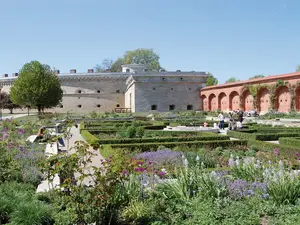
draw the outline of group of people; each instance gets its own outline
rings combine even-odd
[[[240,129],[242,128],[243,117],[244,113],[242,110],[236,110],[238,111],[230,112],[229,113],[229,130]],[[219,128],[222,130],[224,130],[225,116],[223,112],[222,112],[218,115],[219,123]],[[237,121],[235,125],[235,118],[234,118],[237,114]]]

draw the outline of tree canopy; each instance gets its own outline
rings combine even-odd
[[[21,108],[21,106],[13,103],[11,99],[9,94],[5,92],[1,92],[0,95],[0,108],[3,109],[8,109],[12,115],[13,111],[13,109],[20,108]]]
[[[230,83],[239,81],[237,78],[233,77],[229,78],[226,82],[226,83]]]
[[[28,107],[37,108],[39,112],[47,108],[51,108],[57,106],[61,102],[63,94],[59,80],[55,72],[51,69],[49,65],[42,64],[37,61],[31,61],[23,66],[19,73],[19,77],[14,81],[10,91],[10,96],[12,101],[16,104]]]
[[[206,80],[206,86],[211,86],[219,84],[218,83],[218,79],[214,77],[210,72],[209,75]]]
[[[159,60],[160,58],[158,54],[152,49],[143,48],[139,48],[135,50],[126,51],[123,56],[124,57],[119,57],[117,60],[113,61],[110,59],[105,59],[103,60],[101,65],[96,65],[95,67],[96,71],[101,72],[107,71],[114,72],[119,72],[123,71],[121,66],[125,64],[144,64],[149,71],[157,71],[161,69],[163,69],[160,64]]]
[[[300,65],[297,65],[296,70],[296,72],[300,72]]]
[[[249,78],[250,79],[262,78],[265,77],[263,74],[258,74],[254,76]]]

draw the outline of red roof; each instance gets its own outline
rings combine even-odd
[[[295,73],[282,74],[278,75],[268,76],[262,78],[258,78],[241,81],[234,82],[222,84],[211,86],[205,87],[200,90],[208,90],[218,88],[216,89],[229,87],[242,85],[256,83],[264,83],[267,81],[271,82],[280,79],[287,79],[295,76],[299,76],[294,79],[300,79],[300,72],[293,72]]]

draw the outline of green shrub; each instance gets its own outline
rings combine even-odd
[[[83,129],[82,131],[81,129],[81,133],[82,137],[89,143],[92,143],[98,140],[98,138],[96,137],[87,130]]]
[[[267,134],[269,133],[264,134],[258,133],[250,133],[238,131],[228,131],[227,134],[232,137],[241,139],[252,140],[269,141],[273,141],[277,140],[281,137],[300,137],[300,133],[275,133]]]
[[[279,137],[279,141],[280,145],[285,145],[289,146],[300,147],[300,139],[296,138],[281,137],[280,139]]]
[[[240,145],[247,145],[247,141],[245,140],[221,140],[219,141],[200,141],[180,142],[174,142],[154,143],[149,143],[129,144],[114,144],[110,145],[112,149],[113,148],[117,148],[126,149],[132,151],[153,151],[157,149],[160,145],[162,145],[168,148],[174,148],[178,146],[189,147],[195,147],[200,148],[200,147],[213,149],[220,146],[223,147],[235,146]]]
[[[172,142],[191,141],[197,141],[201,140],[202,141],[221,140],[229,140],[229,137],[227,136],[220,136],[214,135],[216,136],[204,136],[184,137],[170,137],[150,138],[135,138],[115,139],[102,139],[98,140],[98,143],[101,144],[127,144],[134,143],[132,144],[139,143],[151,143],[155,142],[157,143],[162,142],[160,143],[167,142]]]
[[[127,128],[126,131],[126,137],[129,138],[134,138],[136,135],[136,127],[132,126],[131,126]]]
[[[143,137],[145,132],[144,127],[140,127],[142,126],[136,128],[136,136],[140,138]]]

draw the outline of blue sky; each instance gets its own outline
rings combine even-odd
[[[152,48],[161,56],[161,65],[168,70],[208,71],[215,75],[222,84],[227,79],[233,76],[239,79],[245,79],[256,74],[272,75],[293,72],[300,61],[300,15],[300,0],[150,0],[26,0],[2,0],[0,4],[0,74],[17,72],[27,61],[36,60],[66,72],[73,68],[80,72],[84,72],[93,67],[107,57],[115,59],[126,51],[138,48]]]

